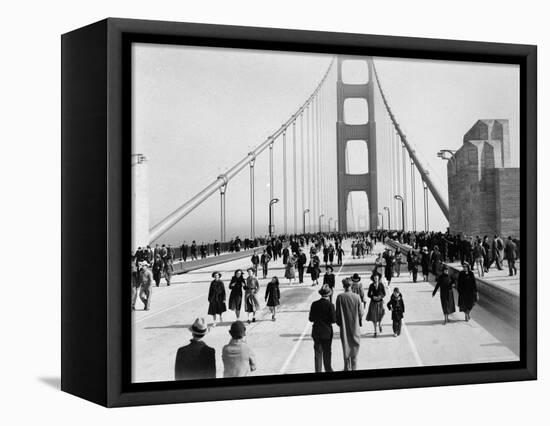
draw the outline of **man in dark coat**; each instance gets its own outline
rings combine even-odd
[[[515,263],[517,256],[517,247],[513,240],[511,236],[509,236],[506,242],[504,250],[504,254],[508,264],[509,270],[509,276],[517,275],[517,269]]]
[[[332,324],[336,322],[336,315],[334,306],[329,299],[332,294],[331,288],[326,284],[318,291],[322,298],[312,303],[309,315],[309,321],[313,323],[312,332],[312,338],[314,342],[315,362],[315,372],[318,373],[322,372],[322,363],[326,372],[332,372],[331,359],[331,348],[333,336]]]
[[[299,283],[303,283],[304,273],[305,266],[307,262],[307,258],[305,254],[301,248],[300,247],[297,262],[297,266],[299,274]]]
[[[252,269],[254,273],[255,276],[257,276],[258,265],[260,261],[260,259],[255,250],[251,258]]]
[[[188,345],[178,349],[176,357],[175,368],[175,380],[186,380],[216,378],[215,349],[208,346],[202,340],[208,331],[208,328],[203,318],[197,318],[193,324],[189,329],[193,337]]]

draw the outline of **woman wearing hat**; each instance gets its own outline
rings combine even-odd
[[[295,267],[297,260],[297,258],[295,254],[290,255],[292,256],[287,256],[288,260],[285,267],[285,278],[289,279],[289,284],[293,284],[296,274]]]
[[[244,289],[245,289],[245,310],[248,315],[248,323],[250,323],[250,315],[252,312],[252,322],[255,322],[256,311],[260,309],[260,305],[257,294],[260,288],[258,280],[254,275],[252,268],[247,269],[248,275]]]
[[[208,314],[213,316],[213,326],[216,326],[216,318],[218,314],[220,317],[220,323],[222,320],[222,313],[226,311],[226,294],[224,285],[220,278],[221,278],[221,274],[218,272],[213,272],[211,276],[215,279],[211,282],[208,296],[209,306],[208,310]]]
[[[280,295],[279,282],[278,277],[274,276],[271,281],[266,287],[265,298],[266,304],[269,308],[272,314],[272,321],[276,321],[276,307],[280,305]]]
[[[385,312],[383,299],[386,294],[384,286],[380,280],[379,275],[374,274],[370,277],[372,282],[369,287],[367,295],[371,300],[370,301],[368,310],[366,320],[372,322],[374,327],[374,337],[377,337],[377,325],[380,334],[382,331],[381,321]]]
[[[229,286],[230,291],[229,302],[229,309],[234,311],[236,315],[236,319],[239,320],[242,305],[242,301],[243,289],[245,286],[245,280],[243,276],[243,270],[239,269],[235,271],[234,275],[231,279]]]
[[[244,342],[244,338],[246,335],[246,328],[244,323],[240,321],[235,321],[231,326],[229,332],[231,336],[231,339],[229,343],[222,348],[222,358],[224,365],[224,377],[239,377],[248,376],[250,372],[256,370],[255,355],[249,346]]]
[[[425,245],[420,253],[421,261],[421,267],[423,276],[423,280],[428,283],[429,273],[429,256],[428,249]]]
[[[388,249],[387,250],[383,255],[384,261],[385,259],[384,275],[386,279],[388,288],[390,287],[392,278],[393,278],[395,259],[392,250]]]
[[[319,285],[318,280],[320,273],[320,259],[317,255],[315,249],[313,249],[310,258],[310,262],[308,267],[307,272],[310,273],[312,282],[312,286]]]
[[[436,281],[436,285],[431,296],[434,297],[438,290],[440,291],[440,297],[441,305],[444,316],[444,325],[449,322],[449,314],[455,313],[455,306],[453,290],[454,279],[450,277],[448,273],[448,269],[447,265],[443,264],[442,269],[442,273],[437,277]]]

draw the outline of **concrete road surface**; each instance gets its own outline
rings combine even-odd
[[[374,339],[372,323],[363,322],[361,346],[358,359],[358,369],[393,368],[518,360],[519,331],[515,325],[506,323],[478,306],[473,309],[471,322],[465,322],[462,313],[458,312],[451,316],[452,322],[444,326],[439,297],[432,298],[433,284],[424,282],[412,283],[405,266],[402,275],[393,279],[390,287],[399,286],[404,297],[406,312],[401,336],[394,338],[391,325],[391,315],[387,310],[382,323],[384,332]],[[229,297],[228,285],[234,270],[248,268],[250,259],[239,259],[173,277],[172,286],[166,287],[163,279],[160,288],[154,287],[150,311],[143,311],[139,300],[133,315],[133,382],[169,381],[174,379],[174,362],[177,349],[187,344],[191,336],[188,328],[197,317],[204,317],[211,324],[212,318],[207,315],[208,304],[207,297],[212,271],[220,271]],[[319,286],[312,286],[308,275],[304,284],[287,285],[281,260],[271,263],[269,277],[278,276],[281,284],[281,303],[276,321],[271,321],[271,315],[265,304],[257,314],[257,321],[247,326],[247,341],[256,354],[258,368],[252,375],[266,375],[314,372],[313,344],[308,316],[311,303],[319,298]],[[364,288],[368,288],[374,255],[361,259],[352,259],[350,255],[351,240],[344,240],[343,246],[346,254],[342,267],[334,265],[337,287],[334,297],[342,291],[341,279],[360,273]],[[229,326],[235,319],[235,314],[230,310],[223,315],[223,320],[205,336],[205,342],[216,350],[217,377],[223,377],[222,347],[230,341]],[[338,327],[334,325],[335,335],[332,346],[332,363],[335,371],[343,370],[343,359]],[[260,298],[263,303],[265,290],[268,280],[260,279]],[[382,251],[383,245],[375,246],[375,252]],[[241,320],[246,320],[246,312],[241,312]],[[392,290],[387,290],[386,303]]]

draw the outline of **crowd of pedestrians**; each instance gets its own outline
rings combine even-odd
[[[458,307],[468,321],[478,298],[474,269],[482,278],[494,264],[497,269],[503,269],[503,260],[507,260],[510,274],[517,274],[515,263],[518,256],[520,242],[509,237],[504,243],[497,234],[490,243],[487,238],[466,238],[443,233],[424,233],[375,231],[367,233],[309,234],[273,237],[245,243],[247,249],[256,248],[250,256],[250,268],[236,270],[229,279],[227,292],[220,272],[213,272],[208,294],[208,315],[213,316],[210,325],[202,318],[198,318],[190,328],[192,339],[188,345],[179,349],[176,357],[175,376],[177,380],[186,379],[216,377],[215,349],[207,346],[203,339],[210,329],[221,323],[228,310],[233,312],[234,318],[229,331],[231,339],[222,350],[225,377],[246,376],[257,367],[253,351],[246,343],[246,324],[256,323],[256,314],[261,308],[260,293],[262,280],[266,280],[263,302],[268,309],[272,321],[276,321],[281,299],[279,276],[270,276],[270,265],[281,261],[288,286],[304,285],[304,275],[309,274],[311,286],[319,286],[319,299],[312,303],[309,312],[309,320],[312,324],[311,336],[313,341],[315,372],[332,371],[332,356],[333,324],[339,328],[343,354],[344,370],[355,370],[361,341],[363,320],[372,324],[374,339],[383,331],[382,322],[386,309],[391,312],[393,337],[400,337],[405,310],[405,301],[399,288],[391,288],[392,279],[401,276],[405,263],[412,283],[417,283],[419,271],[426,282],[432,273],[435,281],[432,297],[439,293],[445,325],[456,309],[453,288],[458,292]],[[134,308],[138,292],[146,310],[150,308],[152,282],[159,284],[158,270],[168,275],[167,282],[169,286],[174,251],[170,246],[139,249],[133,257],[133,281],[132,308]],[[375,257],[373,269],[368,275],[369,286],[364,288],[359,274],[355,273],[341,281],[343,291],[335,297],[337,277],[334,273],[334,265],[342,265],[345,253],[341,244],[344,238],[352,238],[350,256],[356,260],[372,254],[376,242],[391,239],[402,244],[389,246]],[[446,263],[461,260],[463,270],[452,276]],[[246,320],[241,320],[241,312],[244,308]],[[191,257],[197,251],[190,246]],[[148,270],[152,261],[153,271]],[[236,250],[241,250],[239,241]]]

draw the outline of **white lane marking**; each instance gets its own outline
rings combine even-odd
[[[308,332],[309,328],[311,327],[311,323],[308,320],[299,338],[293,347],[290,353],[280,370],[279,374],[285,374],[286,371],[290,363],[293,359],[301,343]],[[344,266],[350,255],[349,252],[343,261],[336,275],[335,280],[335,284],[337,283],[337,279],[341,271]]]
[[[412,351],[416,362],[419,367],[424,365],[420,357],[416,346],[410,334],[406,325],[405,321],[403,321],[402,326],[404,332]]]
[[[175,305],[173,305],[164,309],[146,316],[134,321],[134,324],[136,324],[154,317],[158,316],[158,315],[176,308],[200,298],[204,298],[206,294],[202,294],[200,295],[190,299],[188,299]]]

